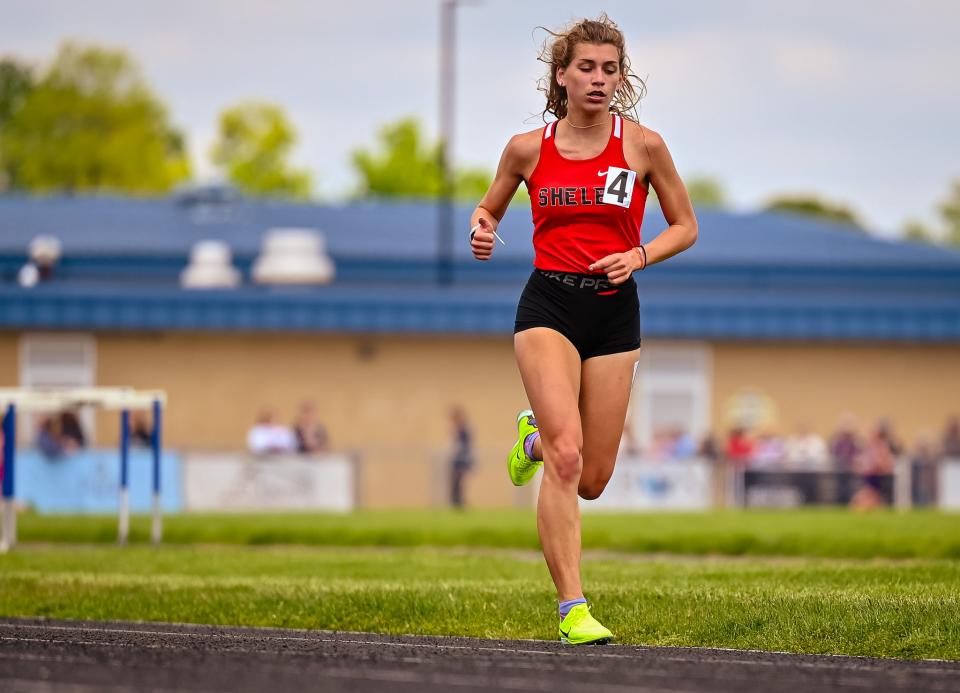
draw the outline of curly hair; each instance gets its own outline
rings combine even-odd
[[[615,46],[618,51],[621,80],[610,106],[611,111],[637,122],[636,106],[646,92],[645,82],[631,71],[631,64],[625,50],[625,41],[622,30],[603,12],[596,20],[583,19],[558,32],[539,26],[552,37],[545,40],[537,59],[548,66],[547,75],[538,82],[538,88],[546,97],[546,106],[541,114],[545,122],[547,113],[553,114],[559,120],[567,115],[568,99],[566,89],[557,83],[557,68],[567,68],[572,61],[576,45],[580,43],[607,44]]]

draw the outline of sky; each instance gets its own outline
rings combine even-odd
[[[535,57],[547,34],[535,27],[560,28],[572,20],[606,11],[623,28],[634,69],[648,84],[639,119],[663,136],[684,179],[705,174],[721,181],[734,210],[755,210],[777,193],[814,193],[848,205],[879,235],[895,235],[910,217],[936,224],[936,206],[960,174],[960,41],[960,3],[950,0],[809,0],[799,3],[746,0],[669,2],[534,0],[465,0],[457,10],[456,127],[453,148],[458,163],[494,168],[510,135],[540,126],[543,97],[535,87],[544,70]],[[0,53],[45,65],[65,38],[123,48],[137,60],[152,90],[168,104],[173,122],[187,133],[195,170],[202,179],[217,175],[208,158],[220,111],[248,99],[273,101],[285,108],[301,137],[293,161],[312,170],[320,197],[331,200],[347,196],[357,183],[349,159],[354,148],[373,145],[380,127],[410,114],[421,119],[428,133],[436,135],[439,73],[439,0],[366,0],[352,3],[323,0],[84,0],[0,0]]]

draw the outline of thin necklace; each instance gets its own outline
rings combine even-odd
[[[585,129],[594,127],[604,125],[609,121],[606,120],[602,121],[598,123],[590,125],[576,125],[569,121],[569,117],[565,119],[569,126],[578,129]]]

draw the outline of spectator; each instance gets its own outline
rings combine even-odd
[[[849,473],[854,471],[856,460],[862,449],[862,445],[856,430],[856,423],[852,414],[846,413],[840,417],[837,430],[832,437],[830,443],[830,452],[835,470],[842,473]]]
[[[68,453],[78,451],[86,446],[86,438],[78,417],[75,411],[69,410],[61,413],[59,417],[59,439],[64,451]]]
[[[55,459],[61,457],[64,452],[63,446],[60,438],[59,417],[46,416],[41,419],[38,429],[36,443],[37,447],[44,456],[49,459]]]
[[[672,430],[673,438],[672,453],[671,458],[681,460],[693,458],[697,452],[696,440],[683,428],[678,426]]]
[[[669,428],[661,427],[654,430],[649,448],[649,457],[658,460],[665,460],[670,458],[673,454],[674,442],[672,432]]]
[[[892,429],[892,424],[889,419],[883,418],[878,424],[877,434],[881,436],[886,442],[893,457],[897,457],[904,453],[904,445],[895,434]]]
[[[785,443],[783,438],[770,431],[764,431],[758,438],[754,447],[753,454],[751,460],[751,467],[770,469],[780,467],[784,461],[785,457]]]
[[[474,460],[472,446],[472,434],[464,411],[459,406],[453,406],[450,411],[453,433],[453,442],[450,459],[451,469],[451,503],[454,508],[460,509],[464,506],[463,493],[463,486],[464,478],[473,466]]]
[[[942,445],[942,451],[943,457],[951,459],[960,459],[960,417],[953,416],[948,422],[943,436]]]
[[[937,467],[940,457],[936,448],[935,436],[927,430],[919,435],[910,460],[912,484],[912,501],[919,506],[927,506],[932,505],[936,502],[937,484]]]
[[[887,422],[881,421],[873,435],[869,439],[863,451],[857,458],[858,471],[861,479],[861,486],[851,499],[850,506],[856,509],[872,509],[885,504],[884,483],[892,475],[894,464],[894,453],[889,438],[889,426]]]
[[[718,462],[721,456],[720,446],[714,433],[710,432],[705,435],[700,444],[698,453],[702,457],[710,462],[714,463]]]
[[[625,422],[618,453],[627,456],[639,456],[642,452],[637,440],[637,437],[634,431],[632,421],[632,416],[628,415]]]
[[[248,431],[247,442],[249,451],[256,455],[264,455],[290,453],[296,451],[296,438],[293,432],[287,427],[276,423],[274,412],[266,408],[259,415],[256,424]]]
[[[64,411],[55,415],[42,417],[37,433],[36,446],[47,459],[55,459],[83,448],[86,444],[86,438],[76,414],[72,411]]]
[[[146,414],[141,411],[136,411],[132,413],[131,419],[130,438],[132,444],[147,447],[152,446],[152,428],[148,423]]]
[[[311,401],[304,401],[301,405],[297,419],[294,426],[296,441],[297,452],[308,454],[318,454],[327,452],[329,448],[327,431],[317,418],[315,404]]]
[[[735,427],[730,431],[726,446],[725,453],[726,457],[737,467],[746,467],[753,454],[754,444],[743,427]]]
[[[788,438],[785,444],[786,463],[791,469],[820,471],[829,468],[829,461],[826,444],[821,436],[811,431],[807,424],[801,424],[798,428],[796,434]]]

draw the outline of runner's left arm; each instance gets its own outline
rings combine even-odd
[[[647,265],[655,264],[671,257],[694,245],[698,235],[698,224],[694,210],[685,186],[677,171],[669,151],[662,137],[654,131],[645,128],[637,133],[641,138],[649,160],[649,180],[656,193],[668,227],[650,242],[644,244]]]

